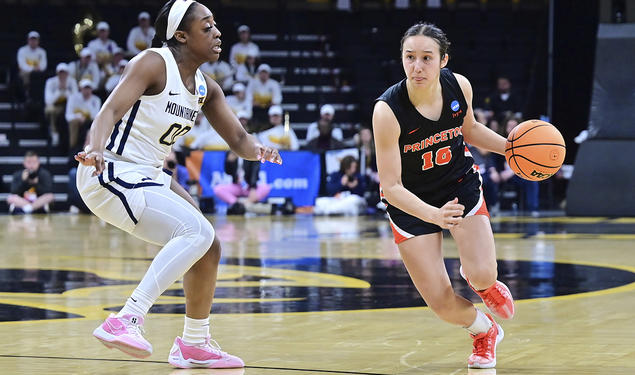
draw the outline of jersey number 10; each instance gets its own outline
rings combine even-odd
[[[161,137],[159,141],[162,144],[170,146],[174,144],[177,138],[184,135],[191,130],[191,126],[184,126],[177,123],[173,123],[170,127]]]
[[[432,168],[436,165],[445,165],[449,163],[452,157],[452,153],[450,147],[452,146],[447,146],[441,148],[436,151],[434,164],[432,158],[433,158],[432,151],[425,152],[422,156],[423,163],[422,168],[424,171]]]

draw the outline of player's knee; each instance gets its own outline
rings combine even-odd
[[[197,252],[197,258],[201,257],[210,249],[215,237],[215,233],[214,229],[207,219],[202,218],[196,225],[190,226],[186,231],[185,235],[189,240],[193,252]]]
[[[473,267],[469,270],[466,269],[465,271],[470,283],[475,289],[480,290],[487,288],[496,282],[497,276],[497,269],[495,264],[493,265],[485,265]]]
[[[215,235],[215,231],[213,227],[210,222],[205,218],[201,226],[200,232],[201,240],[201,250],[203,255],[210,249],[214,241]]]

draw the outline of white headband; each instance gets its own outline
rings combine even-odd
[[[166,33],[166,41],[171,39],[174,35],[179,25],[182,20],[185,13],[189,7],[195,1],[191,0],[178,0],[173,3],[169,12]]]

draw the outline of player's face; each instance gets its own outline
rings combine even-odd
[[[447,54],[441,59],[439,45],[435,40],[429,37],[421,35],[409,36],[404,42],[402,56],[402,61],[405,73],[408,79],[412,84],[419,85],[427,85],[432,83],[438,81],[441,68],[446,66],[448,58]]]
[[[201,4],[197,3],[194,10],[193,17],[188,34],[187,46],[195,55],[200,57],[202,61],[216,62],[219,58],[221,51],[221,33],[216,26],[212,12],[208,8]]]

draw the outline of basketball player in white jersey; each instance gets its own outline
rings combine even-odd
[[[220,31],[216,28],[213,15],[208,8],[192,0],[171,0],[160,10],[155,25],[157,33],[153,44],[154,48],[144,51],[131,60],[125,69],[120,82],[95,118],[90,131],[90,144],[74,157],[80,164],[77,175],[77,186],[88,207],[100,218],[146,241],[163,246],[151,264],[149,269],[120,312],[112,314],[92,334],[107,346],[141,358],[151,355],[153,347],[142,335],[145,316],[156,299],[171,285],[182,276],[186,302],[186,312],[183,336],[176,338],[169,355],[169,363],[180,368],[203,367],[207,368],[244,367],[242,359],[221,351],[209,333],[209,315],[215,288],[221,248],[212,226],[196,207],[191,197],[161,169],[174,141],[190,130],[199,111],[203,112],[218,132],[239,156],[246,159],[283,163],[277,150],[263,146],[253,137],[247,134],[230,109],[218,84],[203,75],[198,68],[203,63],[217,60],[221,51]]]

